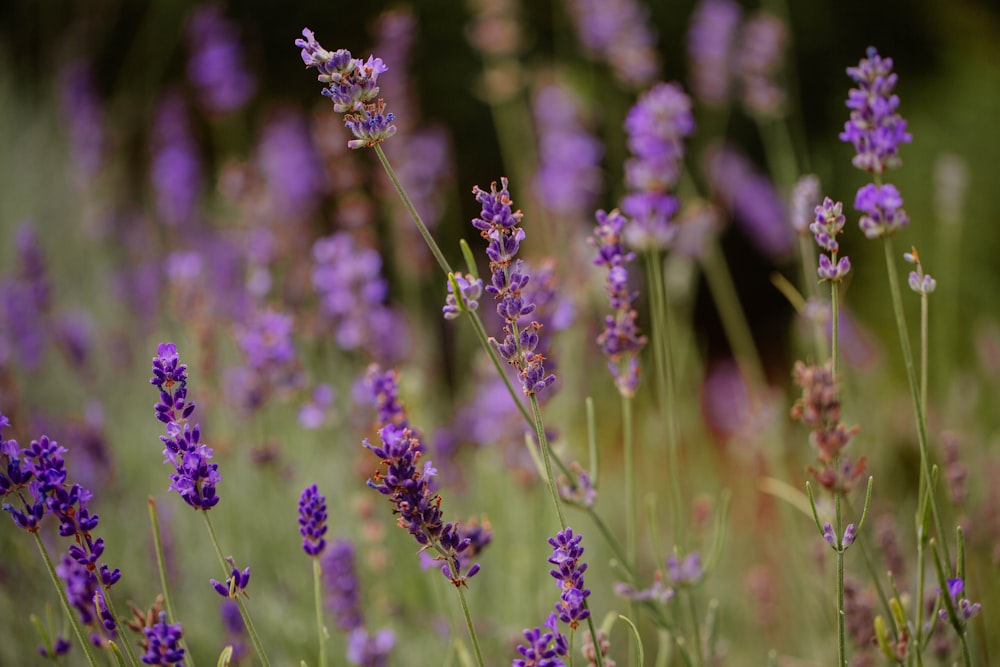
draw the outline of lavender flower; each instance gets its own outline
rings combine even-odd
[[[851,268],[850,259],[846,256],[838,257],[839,245],[835,238],[842,232],[846,219],[842,212],[843,204],[826,197],[821,205],[815,208],[816,219],[809,227],[821,249],[828,251],[831,255],[820,254],[818,274],[823,281],[838,282],[844,278]]]
[[[474,564],[463,571],[462,553],[472,545],[472,539],[462,536],[458,524],[444,523],[440,497],[432,490],[431,482],[437,472],[428,461],[421,468],[418,463],[425,448],[412,430],[389,424],[379,431],[380,445],[373,445],[366,438],[364,444],[381,462],[385,469],[377,471],[368,481],[369,486],[387,497],[393,506],[393,513],[399,515],[398,525],[407,529],[419,544],[433,548],[445,562],[440,571],[456,586],[462,585],[479,571],[480,565]]]
[[[230,576],[223,582],[219,582],[214,579],[210,579],[210,584],[221,597],[236,599],[240,594],[247,595],[245,591],[250,579],[250,567],[245,568],[242,572],[236,567],[232,558],[226,558],[231,567]]]
[[[154,407],[157,419],[166,424],[166,435],[159,437],[165,446],[163,453],[166,461],[175,467],[176,472],[170,476],[171,482],[169,489],[177,491],[186,502],[195,509],[208,510],[219,502],[215,486],[221,479],[217,471],[218,465],[210,462],[213,455],[212,449],[200,442],[200,426],[195,424],[193,429],[188,421],[196,406],[194,402],[187,402],[187,367],[180,362],[174,343],[161,343],[152,362],[152,377],[150,383],[160,391],[160,400]]]
[[[391,630],[383,629],[372,635],[364,628],[356,628],[349,633],[347,643],[346,658],[349,663],[363,667],[385,667],[388,663],[389,655],[395,643],[395,635]]]
[[[236,111],[244,106],[255,92],[256,84],[246,64],[247,60],[240,43],[237,26],[224,16],[222,7],[218,5],[205,5],[196,9],[190,18],[186,30],[186,34],[191,51],[187,69],[188,78],[198,92],[197,98],[207,111],[218,114],[226,114]]]
[[[523,391],[526,396],[536,395],[555,381],[555,376],[545,371],[544,365],[545,357],[539,350],[541,323],[535,320],[522,327],[518,320],[533,313],[536,306],[522,292],[531,278],[523,261],[515,258],[521,241],[525,238],[525,232],[518,226],[524,214],[518,210],[514,212],[506,178],[502,178],[499,192],[494,181],[489,193],[475,186],[472,191],[482,206],[480,216],[471,222],[488,242],[486,253],[490,260],[491,282],[485,289],[498,300],[497,312],[504,320],[504,340],[499,342],[491,338],[491,342],[502,356],[518,371]]]
[[[605,317],[605,327],[597,341],[608,360],[608,366],[619,392],[625,396],[633,396],[638,383],[638,354],[647,341],[640,333],[636,321],[638,314],[632,304],[638,293],[629,289],[627,265],[636,257],[634,253],[624,251],[622,245],[624,228],[628,220],[616,210],[609,213],[601,210],[595,214],[598,222],[593,236],[588,240],[598,249],[594,265],[607,267],[606,290],[613,313]]]
[[[87,62],[75,61],[66,65],[62,70],[59,77],[59,87],[61,112],[63,123],[67,130],[71,154],[78,179],[81,185],[86,186],[93,182],[99,174],[107,147],[107,139],[104,129],[105,109],[98,95],[92,67]]]
[[[539,202],[552,214],[568,221],[582,219],[591,208],[602,185],[601,159],[604,152],[602,144],[589,132],[581,117],[581,103],[563,86],[552,83],[544,86],[535,93],[533,100],[533,112],[537,129],[539,162],[534,184],[534,192]]]
[[[333,100],[335,112],[344,114],[345,126],[352,131],[356,139],[348,142],[348,147],[353,149],[373,146],[394,135],[397,128],[392,124],[394,114],[385,112],[385,103],[377,96],[380,88],[376,85],[379,74],[388,69],[381,59],[370,56],[367,61],[353,58],[348,50],[342,49],[332,52],[326,51],[316,40],[311,30],[303,29],[303,38],[295,39],[295,45],[302,49],[301,56],[307,67],[316,67],[319,72],[318,80],[327,85],[321,93]]]
[[[299,112],[286,109],[274,115],[263,128],[256,150],[256,162],[263,176],[271,211],[285,219],[301,220],[308,217],[316,211],[326,185],[324,171],[306,120]]]
[[[703,575],[700,556],[699,552],[691,552],[680,559],[675,555],[671,555],[666,562],[668,576],[671,581],[676,585],[692,584],[697,582]]]
[[[936,281],[931,275],[924,272],[920,259],[915,247],[913,247],[911,252],[904,253],[903,257],[906,262],[916,265],[916,270],[910,272],[908,279],[908,283],[912,291],[922,295],[928,295],[936,289]]]
[[[960,622],[966,622],[976,615],[981,611],[981,603],[971,603],[964,595],[964,582],[962,578],[947,579],[947,592],[957,613]],[[941,609],[939,613],[941,620],[948,621],[948,609]]]
[[[448,292],[445,305],[442,310],[445,319],[456,319],[463,311],[474,311],[478,309],[478,300],[482,293],[483,281],[468,274],[450,274],[447,284]],[[459,288],[456,295],[455,284]]]
[[[516,648],[523,658],[515,659],[512,663],[512,667],[565,667],[565,662],[561,659],[568,654],[569,646],[567,638],[559,631],[557,613],[551,613],[542,628],[537,627],[523,632],[525,642]]]
[[[319,556],[327,545],[323,537],[327,531],[326,521],[327,517],[326,498],[319,494],[317,486],[313,484],[303,490],[299,503],[299,516],[300,534],[304,537],[302,545],[304,551],[311,556]]]
[[[808,231],[815,218],[816,207],[820,204],[820,181],[816,175],[810,174],[801,177],[794,186],[790,200],[790,213],[789,217],[792,228],[799,234],[803,235]]]
[[[859,87],[850,89],[846,106],[851,110],[850,118],[845,124],[844,130],[839,136],[842,141],[852,143],[857,151],[852,163],[860,169],[879,174],[902,163],[897,151],[901,143],[910,143],[912,137],[906,130],[907,122],[898,115],[899,97],[892,92],[897,82],[897,75],[892,72],[893,62],[891,58],[881,58],[874,47],[869,47],[866,52],[867,58],[861,60],[857,67],[848,67],[847,74]]]
[[[359,599],[358,582],[355,570],[355,551],[352,543],[344,539],[338,539],[331,544],[331,548],[322,556],[322,570],[328,591],[326,600],[328,608],[332,611],[336,624],[346,632],[364,626],[363,614]]]
[[[183,667],[183,662],[185,650],[180,644],[182,636],[182,626],[178,624],[168,624],[166,620],[166,614],[161,612],[159,622],[143,630],[147,643],[146,653],[140,659],[145,664],[166,667]]]
[[[859,223],[861,229],[867,238],[872,239],[891,234],[909,224],[908,216],[902,208],[903,200],[897,188],[893,184],[877,185],[870,182],[858,190],[854,205],[855,209],[863,213]]]
[[[556,604],[556,611],[561,621],[569,624],[574,631],[581,621],[589,617],[590,613],[586,606],[586,599],[590,594],[590,590],[584,588],[584,574],[588,564],[580,562],[585,549],[580,545],[583,535],[574,535],[572,529],[567,528],[548,540],[554,551],[548,560],[555,568],[549,574],[557,580],[562,591],[560,602]]]
[[[326,423],[328,410],[332,405],[334,397],[334,390],[329,384],[321,383],[314,386],[310,401],[301,406],[298,417],[299,423],[303,428],[312,430],[319,429]]]
[[[407,418],[406,411],[399,398],[398,373],[391,369],[383,372],[379,365],[373,364],[367,369],[363,382],[365,395],[377,412],[377,422],[381,428],[390,425],[400,429],[412,429]]]
[[[701,0],[693,13],[687,35],[687,51],[689,59],[691,88],[696,99],[711,106],[721,106],[729,100],[733,71],[733,54],[735,38],[741,19],[742,12],[739,5],[731,0]]]
[[[245,361],[244,365],[231,371],[229,378],[229,386],[236,398],[236,402],[246,411],[251,412],[261,407],[274,393],[296,388],[302,383],[302,373],[299,367],[292,337],[294,326],[293,317],[268,308],[252,313],[244,324],[236,327],[236,338]]]
[[[695,131],[690,100],[678,84],[659,83],[641,96],[626,116],[625,125],[631,157],[625,163],[625,182],[629,192],[622,200],[620,208],[635,224],[629,230],[628,244],[637,248],[664,248],[670,243],[674,231],[670,223],[678,208],[677,199],[668,193],[676,184],[679,177],[684,153],[683,140]]]
[[[200,192],[202,174],[197,145],[192,137],[184,101],[178,94],[170,94],[159,103],[154,121],[152,141],[153,155],[150,167],[150,177],[154,190],[157,210],[162,221],[167,225],[174,226],[190,222],[195,211]]]
[[[660,67],[655,48],[656,36],[649,22],[648,9],[633,0],[568,0],[569,8],[580,41],[593,57],[608,62],[616,79],[631,87],[641,87],[654,79]]]
[[[742,100],[745,107],[750,113],[762,116],[775,116],[780,113],[785,99],[785,94],[775,79],[776,72],[780,69],[788,37],[786,25],[774,15],[759,10],[743,25],[740,42],[735,58],[742,84]]]

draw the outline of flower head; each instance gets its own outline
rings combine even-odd
[[[899,144],[911,142],[912,137],[906,130],[907,122],[898,115],[899,97],[892,92],[897,82],[897,75],[892,72],[893,62],[891,58],[882,58],[874,47],[869,47],[866,53],[867,57],[859,62],[858,67],[848,67],[847,74],[859,87],[850,89],[846,105],[850,110],[850,117],[840,135],[842,141],[852,143],[857,151],[852,163],[860,169],[875,173],[882,173],[901,162],[898,152]]]
[[[843,213],[843,204],[826,197],[821,205],[815,208],[816,219],[809,227],[809,231],[813,233],[815,239],[820,248],[829,252],[829,256],[825,254],[820,254],[819,261],[818,274],[822,280],[833,282],[840,282],[850,270],[851,266],[849,258],[844,256],[838,258],[839,245],[835,238],[842,232],[846,219]]]
[[[870,182],[858,190],[854,205],[855,209],[863,213],[859,223],[861,229],[867,238],[871,239],[891,234],[909,224],[908,216],[902,208],[903,200],[897,188],[891,184],[877,185]]]
[[[558,618],[556,613],[551,613],[542,628],[537,627],[523,632],[525,642],[516,648],[522,657],[512,662],[512,667],[564,667],[565,663],[562,659],[568,654],[569,646],[567,638],[558,630]]]
[[[300,534],[304,537],[302,545],[304,551],[311,556],[317,556],[324,550],[326,543],[324,536],[327,531],[327,509],[325,497],[319,494],[317,486],[313,484],[303,490],[299,503],[299,516]]]
[[[720,106],[728,100],[733,76],[733,53],[736,34],[740,24],[742,11],[739,4],[731,0],[701,0],[693,13],[687,35],[687,50],[690,66],[691,87],[697,100],[713,106]]]
[[[180,644],[182,636],[182,626],[178,624],[168,624],[166,620],[166,614],[161,612],[159,622],[143,630],[147,643],[146,653],[141,657],[141,662],[147,665],[154,665],[164,667],[183,667],[185,650]]]
[[[562,591],[560,602],[556,604],[556,611],[561,621],[569,624],[572,629],[576,629],[580,621],[589,617],[590,613],[586,606],[586,599],[590,594],[590,590],[584,588],[584,574],[588,564],[580,562],[585,549],[580,545],[582,535],[574,535],[572,529],[568,528],[548,540],[553,550],[548,562],[555,566],[549,574],[557,580]]]
[[[478,309],[478,300],[481,296],[483,288],[483,280],[468,274],[455,273],[450,275],[447,284],[448,293],[445,305],[442,310],[445,319],[455,319],[463,312],[469,310],[473,311]],[[454,286],[458,288],[457,293]]]

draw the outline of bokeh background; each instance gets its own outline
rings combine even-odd
[[[23,445],[42,432],[89,446],[86,458],[112,555],[126,571],[122,597],[148,607],[156,593],[145,497],[154,493],[174,545],[174,576],[196,657],[212,661],[225,635],[207,578],[218,575],[197,516],[165,490],[147,361],[160,340],[175,340],[192,369],[192,391],[226,477],[216,521],[238,562],[254,567],[253,609],[279,664],[295,664],[313,651],[305,557],[298,548],[294,504],[303,485],[315,481],[332,496],[331,531],[356,540],[372,623],[394,627],[397,637],[396,665],[439,665],[458,660],[448,637],[458,611],[434,572],[420,572],[413,546],[362,484],[373,466],[357,443],[372,433],[351,392],[370,359],[329,345],[308,284],[312,241],[343,229],[382,253],[388,302],[403,313],[387,336],[407,349],[385,357],[398,362],[411,418],[429,432],[456,424],[483,374],[472,337],[438,318],[444,285],[378,172],[374,154],[332,148],[348,137],[292,43],[306,25],[325,47],[365,56],[381,43],[407,55],[401,68],[390,62],[382,92],[406,132],[431,138],[398,154],[415,171],[446,165],[427,183],[435,235],[454,264],[459,262],[458,237],[478,241],[467,223],[479,210],[469,191],[505,175],[539,242],[530,253],[582,265],[576,247],[551,230],[530,178],[541,137],[522,122],[533,95],[551,80],[567,84],[581,102],[581,117],[605,147],[590,197],[595,208],[613,208],[623,195],[624,115],[644,86],[622,83],[579,42],[568,2],[426,0],[414,3],[101,1],[51,3],[7,0],[0,7],[0,280],[17,275],[24,229],[34,229],[51,285],[47,341],[33,364],[12,341],[25,317],[11,298],[0,306],[0,406]],[[782,82],[788,89],[787,123],[800,170],[819,174],[825,194],[848,203],[869,176],[851,167],[852,148],[839,142],[849,81],[844,72],[872,45],[895,61],[901,108],[913,138],[891,178],[903,194],[912,221],[897,249],[916,244],[943,297],[931,325],[934,428],[960,429],[974,448],[976,544],[981,601],[997,573],[989,539],[996,526],[997,374],[1000,370],[1000,230],[1000,189],[993,185],[1000,152],[1000,6],[984,0],[883,2],[791,0],[741,6],[773,12],[790,26]],[[732,488],[738,502],[728,555],[705,593],[723,600],[729,664],[762,664],[772,648],[793,664],[830,664],[832,615],[819,601],[833,580],[816,573],[810,523],[778,501],[760,500],[758,456],[739,451],[704,401],[706,370],[731,354],[707,287],[696,273],[686,290],[695,356],[684,401],[686,488],[694,509],[718,508],[718,490]],[[495,664],[505,664],[521,628],[540,623],[551,596],[545,567],[548,505],[524,460],[507,449],[453,456],[464,463],[446,477],[457,517],[487,512],[501,544],[470,593]],[[846,379],[856,397],[850,418],[868,427],[873,469],[887,491],[876,499],[878,514],[906,516],[897,528],[909,537],[917,462],[880,249],[851,228],[843,246],[856,266],[844,296],[861,334],[863,362]],[[789,397],[789,370],[805,349],[794,311],[770,280],[776,271],[799,283],[795,259],[769,257],[731,225],[720,240],[770,382]],[[294,314],[302,384],[246,414],[225,370],[239,366],[245,303],[220,297],[226,280],[251,284],[257,275],[267,304]],[[600,324],[600,279],[588,278],[589,295],[573,295],[578,317],[558,344],[567,381],[550,408],[572,458],[585,458],[582,397],[597,396],[610,506],[616,509],[618,408],[610,386],[587,390],[604,368],[590,344]],[[60,614],[29,541],[6,526],[0,532],[0,665],[41,664],[28,615]],[[690,83],[686,36],[695,2],[648,2],[659,80]],[[802,488],[806,436],[786,424],[768,456],[768,474]],[[768,168],[766,137],[751,117],[735,108],[721,127],[762,172]],[[322,429],[302,429],[296,410],[319,383],[332,384],[336,398]],[[940,179],[955,166],[967,177],[959,225],[941,224]],[[644,491],[656,492],[664,477],[657,420],[637,428],[645,442]],[[164,266],[165,256],[177,250],[201,251],[198,278],[186,287]],[[270,230],[266,277],[255,274],[252,231]],[[594,580],[613,580],[606,551],[590,537]],[[304,138],[314,146],[314,161],[287,158],[282,144]],[[411,18],[396,39],[386,26],[387,11]],[[232,68],[200,79],[199,56]],[[696,136],[688,166],[696,173],[707,138]],[[616,607],[609,586],[602,585],[597,615]],[[231,45],[233,52],[204,55],[210,45]],[[590,218],[575,221],[582,239]],[[232,256],[232,238],[248,248]],[[783,198],[792,184],[776,183]]]

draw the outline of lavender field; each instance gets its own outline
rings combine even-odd
[[[0,9],[0,666],[196,665],[461,667],[988,666],[1000,661],[1000,301],[1000,192],[991,184],[1000,156],[1000,10],[978,1],[890,3],[587,0],[372,3],[76,2],[57,5],[12,0]]]

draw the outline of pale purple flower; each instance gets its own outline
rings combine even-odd
[[[359,586],[355,568],[355,551],[352,543],[345,539],[337,539],[330,545],[330,549],[326,551],[321,560],[323,580],[327,589],[326,606],[333,614],[334,621],[339,628],[345,631],[350,631],[364,626],[363,611],[360,602]]]
[[[893,184],[876,185],[870,182],[857,191],[854,208],[863,214],[858,224],[867,238],[871,239],[891,234],[909,224],[909,219],[906,213],[902,208],[903,200],[897,188]]]
[[[447,293],[445,305],[442,310],[445,319],[456,319],[463,311],[474,311],[478,309],[478,299],[482,296],[483,286],[483,279],[475,278],[470,274],[456,273],[449,277],[447,284]],[[454,289],[452,279],[458,287],[457,295]]]
[[[712,106],[721,106],[729,100],[733,76],[733,54],[736,35],[740,24],[742,12],[740,6],[732,0],[701,0],[692,15],[687,35],[687,51],[689,60],[691,89],[695,98],[699,101]]]
[[[346,658],[349,663],[361,667],[385,667],[388,663],[389,656],[395,644],[395,635],[390,629],[383,629],[371,635],[365,628],[359,627],[350,631],[347,641]]]
[[[649,9],[635,0],[567,0],[570,13],[580,42],[593,58],[608,63],[615,78],[626,85],[637,88],[648,84],[658,75],[660,64],[656,48],[656,34],[649,19]]]
[[[103,103],[98,95],[92,67],[83,61],[73,61],[65,66],[59,75],[59,87],[61,114],[68,136],[73,163],[80,183],[85,186],[93,182],[101,171],[108,142],[104,127],[105,111]]]
[[[241,45],[237,25],[225,17],[223,8],[215,3],[197,7],[187,22],[186,32],[190,53],[187,69],[188,78],[198,92],[197,101],[210,113],[227,114],[242,108],[253,95],[256,89],[256,83],[247,64],[247,58]]]
[[[313,430],[321,428],[327,422],[327,413],[332,405],[335,393],[333,389],[329,384],[321,383],[314,387],[310,400],[300,408],[298,419],[301,426],[306,429]]]
[[[781,111],[785,100],[785,93],[776,80],[776,75],[783,63],[784,53],[788,39],[788,29],[778,17],[763,11],[758,11],[749,18],[742,27],[739,45],[735,58],[741,82],[742,101],[744,106],[750,113],[765,116],[775,116]]]
[[[676,585],[691,584],[695,583],[702,577],[703,573],[700,556],[699,552],[692,552],[680,558],[676,555],[671,556],[666,560],[668,578]]]
[[[150,177],[154,191],[157,210],[162,221],[168,225],[175,226],[190,222],[201,193],[202,170],[198,147],[192,136],[186,107],[182,97],[173,92],[164,97],[159,104],[154,118],[151,142],[153,152],[150,167]]]
[[[897,152],[901,143],[910,143],[912,137],[906,130],[907,122],[898,115],[899,97],[893,93],[898,77],[892,70],[893,62],[891,58],[882,58],[874,47],[869,47],[866,52],[867,57],[859,62],[858,67],[847,67],[847,74],[859,87],[850,89],[846,105],[851,111],[850,118],[845,124],[844,130],[839,136],[842,141],[852,143],[857,151],[852,163],[861,170],[880,174],[902,162]]]
[[[815,208],[821,203],[820,182],[816,175],[809,174],[801,177],[794,186],[790,200],[790,211],[789,218],[793,229],[800,234],[805,234],[815,218]]]
[[[315,212],[326,185],[324,170],[306,119],[298,112],[286,109],[274,114],[263,127],[256,150],[256,162],[263,176],[271,209],[284,220],[306,218]]]
[[[903,258],[909,263],[916,265],[916,270],[910,272],[908,279],[908,283],[911,290],[918,294],[924,295],[928,295],[936,290],[936,281],[931,275],[924,272],[919,256],[914,247],[911,252],[904,253]]]

